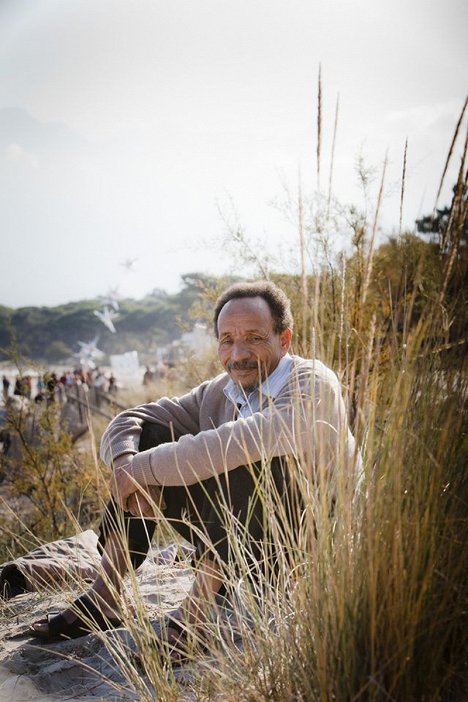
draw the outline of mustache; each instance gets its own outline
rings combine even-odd
[[[258,370],[259,366],[258,362],[252,361],[241,361],[239,362],[233,362],[228,364],[228,370],[235,370],[239,371],[248,370]]]

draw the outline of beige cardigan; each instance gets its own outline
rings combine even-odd
[[[353,436],[349,430],[339,382],[335,374],[321,362],[293,356],[291,375],[275,399],[263,398],[262,409],[247,418],[236,418],[236,409],[223,391],[230,378],[225,372],[193,389],[190,393],[177,398],[165,398],[120,413],[109,425],[101,440],[101,458],[110,467],[116,458],[125,454],[135,454],[128,470],[139,484],[174,485],[189,485],[243,465],[278,456],[290,455],[301,461],[305,460],[317,470],[325,470],[329,479],[335,474],[338,461],[345,461],[346,473],[356,462],[357,453]],[[138,453],[142,422],[155,422],[171,428],[180,439]]]

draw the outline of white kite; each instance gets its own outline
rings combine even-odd
[[[90,342],[77,341],[81,349],[76,353],[74,355],[79,358],[80,364],[83,368],[88,368],[92,369],[96,368],[95,360],[104,357],[105,354],[97,348],[97,343],[100,336],[96,336],[94,340]]]
[[[119,316],[114,310],[110,310],[108,306],[104,306],[102,311],[98,310],[94,310],[94,313],[102,322],[112,333],[116,333],[115,327],[113,323],[113,319],[115,319]]]
[[[121,262],[121,265],[128,271],[134,271],[135,269],[135,265],[138,259],[136,258],[128,258]]]

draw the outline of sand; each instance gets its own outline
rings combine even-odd
[[[111,651],[113,642],[124,641],[131,644],[131,638],[125,628],[97,635],[93,634],[73,640],[49,644],[39,642],[28,634],[28,627],[47,612],[60,610],[70,598],[79,592],[63,592],[57,593],[25,593],[14,598],[2,605],[2,619],[0,625],[0,702],[49,702],[58,700],[72,702],[138,700],[141,696],[131,690]],[[187,563],[172,563],[168,565],[158,565],[155,559],[148,559],[138,575],[139,591],[152,621],[156,622],[163,614],[176,608],[189,590],[193,575]],[[175,676],[181,685],[181,700],[188,699],[183,691],[187,673],[182,666]]]

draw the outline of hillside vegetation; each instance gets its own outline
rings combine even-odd
[[[200,274],[183,276],[182,287],[179,293],[169,294],[157,288],[140,300],[126,299],[119,300],[118,316],[115,321],[116,333],[111,333],[93,313],[102,308],[102,299],[94,299],[77,301],[54,307],[24,307],[16,309],[0,306],[0,349],[4,358],[10,356],[13,349],[23,357],[36,361],[57,362],[68,358],[78,350],[78,341],[88,342],[98,337],[100,349],[107,354],[136,350],[140,352],[143,361],[155,353],[158,348],[180,337],[181,333],[193,323],[190,310],[200,301],[205,287],[214,285],[214,281]]]

